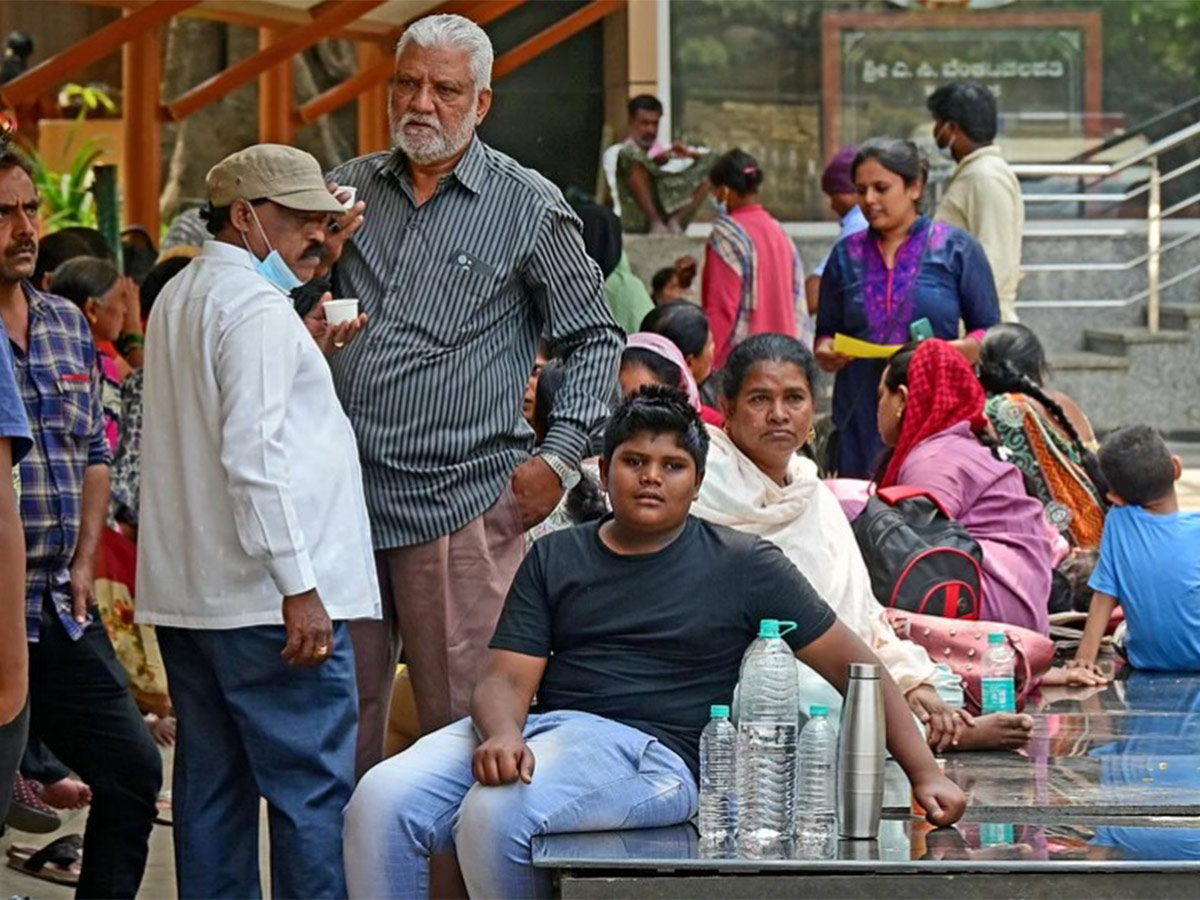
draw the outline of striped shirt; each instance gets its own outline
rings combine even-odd
[[[109,456],[92,333],[83,315],[69,300],[38,292],[28,281],[23,284],[29,310],[28,350],[11,343],[15,372],[33,434],[33,446],[20,464],[22,488],[20,507],[26,542],[26,622],[29,641],[39,640],[42,605],[49,595],[68,634],[77,641],[85,628],[73,619],[69,572],[79,535],[85,469],[92,465],[108,465]]]
[[[583,457],[590,430],[607,417],[617,388],[616,372],[624,336],[608,312],[600,267],[585,254],[580,221],[551,182],[475,139],[453,172],[443,178],[432,198],[418,207],[402,153],[379,152],[348,162],[329,174],[338,184],[355,186],[367,209],[365,221],[333,272],[335,297],[358,298],[370,321],[365,332],[332,361],[335,385],[358,438],[375,547],[381,549],[409,546],[451,534],[490,508],[533,447],[533,433],[521,414],[524,386],[533,365],[538,337],[544,333],[566,359],[566,381],[559,392],[542,449],[575,464]]]

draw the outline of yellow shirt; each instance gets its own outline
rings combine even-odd
[[[1016,301],[1019,282],[1024,209],[1019,182],[995,146],[989,145],[975,151],[961,160],[936,211],[935,218],[966,230],[980,242],[992,267],[999,299],[1002,321],[1017,322]]]

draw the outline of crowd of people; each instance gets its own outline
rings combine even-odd
[[[964,700],[964,675],[894,626],[854,524],[874,492],[902,485],[928,493],[978,548],[982,620],[1046,636],[1053,611],[1088,610],[1082,645],[1071,664],[1039,673],[1045,684],[1102,684],[1096,657],[1121,605],[1129,663],[1142,668],[1200,668],[1200,517],[1180,513],[1173,488],[1181,467],[1156,431],[1133,425],[1098,441],[1079,406],[1051,387],[1037,334],[1011,320],[1020,258],[1020,197],[995,146],[995,100],[978,84],[948,85],[929,97],[936,141],[959,165],[935,215],[923,212],[928,166],[911,142],[880,137],[836,154],[821,178],[843,234],[807,280],[796,245],[757,200],[764,174],[749,153],[656,144],[661,104],[635,97],[629,138],[611,155],[620,211],[567,199],[544,178],[482,142],[475,133],[491,107],[492,44],[479,26],[452,14],[414,22],[398,44],[391,96],[392,147],[324,172],[309,154],[267,143],[233,153],[207,173],[208,206],[173,227],[157,264],[145,232],[128,233],[136,277],[122,276],[99,235],[41,234],[30,165],[12,149],[0,155],[0,466],[14,475],[0,480],[0,615],[14,636],[0,656],[0,776],[0,808],[13,796],[25,812],[90,804],[85,834],[17,860],[26,871],[77,883],[78,896],[135,897],[142,878],[163,775],[158,743],[175,743],[172,807],[177,888],[181,897],[259,896],[259,798],[268,803],[272,891],[283,897],[547,896],[551,883],[531,862],[531,840],[547,833],[677,825],[697,812],[698,739],[712,705],[732,701],[742,656],[764,618],[787,619],[804,701],[837,706],[850,662],[881,663],[888,746],[932,824],[957,822],[967,801],[935,763],[934,752],[1020,749],[1034,723],[1021,711],[981,714]],[[631,272],[621,230],[678,231],[711,193],[720,209],[703,261],[681,257],[643,286]],[[383,758],[399,660],[405,660],[420,739],[401,754]],[[820,371],[835,372],[831,437],[818,441]],[[137,557],[125,595],[98,588],[116,557]],[[844,353],[844,336],[887,347],[879,361]],[[332,297],[357,299],[358,315],[335,323],[326,314]]]

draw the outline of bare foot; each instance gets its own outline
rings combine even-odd
[[[41,791],[41,798],[49,805],[58,809],[71,810],[80,809],[90,804],[92,797],[92,792],[90,787],[81,781],[71,778],[65,778],[53,783],[45,785]]]
[[[661,220],[658,220],[651,223],[648,233],[651,235],[667,235],[672,233],[669,225]]]
[[[974,718],[974,726],[963,729],[957,744],[947,749],[953,751],[1016,750],[1028,744],[1033,732],[1034,720],[1030,716],[1023,714],[995,713]]]

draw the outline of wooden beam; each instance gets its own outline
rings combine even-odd
[[[267,70],[259,76],[259,140],[264,143],[293,144],[294,130],[292,115],[294,103],[293,58],[289,57]],[[288,34],[288,29],[277,27],[259,29],[259,41],[260,51],[265,51]]]
[[[200,2],[200,0],[160,0],[135,11],[105,26],[90,36],[40,63],[0,88],[0,96],[5,104],[12,106],[36,98],[47,90],[55,88],[85,67],[114,52],[128,42],[160,26],[174,16]]]
[[[357,153],[361,155],[388,148],[390,144],[390,133],[388,115],[388,89],[382,82],[373,86],[358,97],[357,112]],[[358,62],[360,71],[368,71],[385,62],[391,66],[391,53],[376,43],[360,42],[358,46]]]
[[[297,6],[284,6],[252,0],[201,0],[199,5],[188,9],[182,14],[188,17],[256,28],[283,26],[295,27],[310,23],[313,10]],[[385,42],[394,28],[385,22],[370,20],[363,20],[332,32],[326,36],[332,38]],[[151,5],[158,0],[71,0],[73,2],[102,7],[133,10]]]
[[[352,101],[364,93],[388,81],[394,71],[394,62],[390,55],[367,68],[361,66],[358,74],[311,99],[296,110],[296,120],[298,124],[308,124]],[[445,3],[411,20],[405,26],[427,15],[453,12],[470,18],[481,26],[485,25],[524,3],[526,0],[484,0],[484,2],[466,3]],[[396,41],[404,32],[402,27],[394,33]]]
[[[122,108],[124,139],[124,219],[126,224],[141,224],[153,236],[158,236],[160,217],[159,204],[161,169],[161,134],[158,113],[163,62],[162,25],[156,25],[124,45],[122,51]]]
[[[605,17],[625,8],[627,0],[594,0],[592,2],[560,20],[497,58],[493,68],[493,80],[499,80]]]
[[[163,107],[167,119],[178,121],[209,105],[281,62],[301,52],[329,35],[329,32],[359,18],[382,4],[386,0],[336,0],[326,7],[321,15],[311,20],[308,24],[292,29],[269,47],[240,61],[224,71],[208,79]]]

